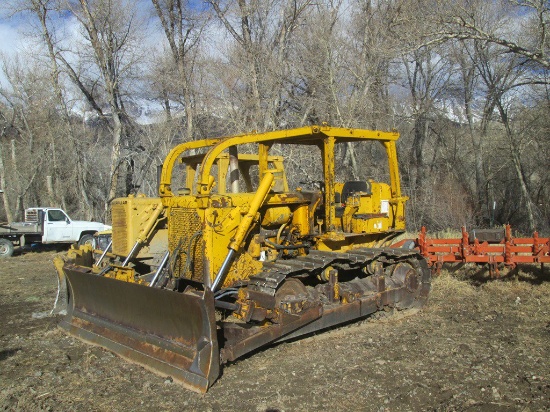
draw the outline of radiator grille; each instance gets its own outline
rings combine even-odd
[[[127,240],[128,238],[128,225],[126,209],[127,203],[113,203],[111,211],[112,211],[112,231],[113,235],[112,240],[112,247],[113,253],[124,256],[129,253]]]
[[[199,282],[203,282],[203,272],[204,242],[201,230],[202,226],[200,219],[194,209],[176,208],[171,208],[170,215],[168,232],[170,256],[172,256],[175,250],[179,248],[178,258],[174,265],[174,272],[176,276],[185,277]],[[191,261],[187,265],[188,254],[190,255]]]

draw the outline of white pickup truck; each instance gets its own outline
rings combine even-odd
[[[25,222],[4,223],[0,223],[0,258],[12,256],[14,251],[14,245],[23,246],[27,244],[38,243],[48,244],[59,243],[73,243],[77,242],[81,245],[86,243],[93,244],[93,234],[99,231],[107,230],[112,227],[98,222],[80,221],[72,220],[63,209],[44,207],[25,209]]]

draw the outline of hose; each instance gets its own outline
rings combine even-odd
[[[183,243],[186,238],[180,238],[180,239],[177,245],[174,249],[170,258],[168,266],[170,278],[173,275],[176,263],[179,256],[180,250]]]
[[[266,239],[265,242],[267,245],[277,250],[294,250],[311,247],[311,244],[307,243],[305,243],[297,245],[280,245],[270,241]]]
[[[187,247],[186,253],[187,257],[183,273],[185,274],[191,270],[191,266],[194,260],[193,257],[192,251],[192,247],[194,240],[202,235],[202,230],[199,230],[193,234],[190,238]]]
[[[287,222],[282,224],[277,233],[276,239],[277,243],[280,243],[280,238],[283,231],[286,226],[287,226],[289,222]]]
[[[231,289],[226,289],[218,291],[215,295],[215,299],[221,299],[221,298],[226,296],[238,294],[239,290],[235,288],[229,288]]]

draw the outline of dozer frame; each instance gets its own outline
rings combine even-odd
[[[61,282],[67,284],[67,315],[60,324],[73,335],[107,348],[158,373],[171,376],[193,391],[205,392],[219,376],[220,366],[264,345],[292,338],[367,316],[388,306],[400,309],[423,306],[430,289],[430,274],[425,261],[415,250],[390,247],[391,241],[405,229],[405,197],[401,193],[395,144],[399,133],[332,127],[323,125],[264,133],[194,141],[178,145],[167,156],[160,175],[159,198],[150,198],[140,195],[117,199],[112,204],[112,241],[102,252],[87,246],[75,248],[55,262]],[[388,161],[389,182],[338,182],[335,178],[335,146],[351,142],[378,142],[383,145]],[[319,149],[323,180],[317,190],[289,189],[282,157],[270,153],[276,145],[301,145]],[[178,177],[184,188],[172,189]]]

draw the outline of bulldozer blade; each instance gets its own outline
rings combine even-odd
[[[191,390],[204,393],[219,375],[219,352],[215,319],[214,297],[210,290],[179,293],[173,291],[154,288],[96,275],[88,268],[68,263],[63,268],[67,281],[68,295],[67,315],[59,324],[71,334],[87,342],[101,346],[162,376],[169,376],[178,381]]]

